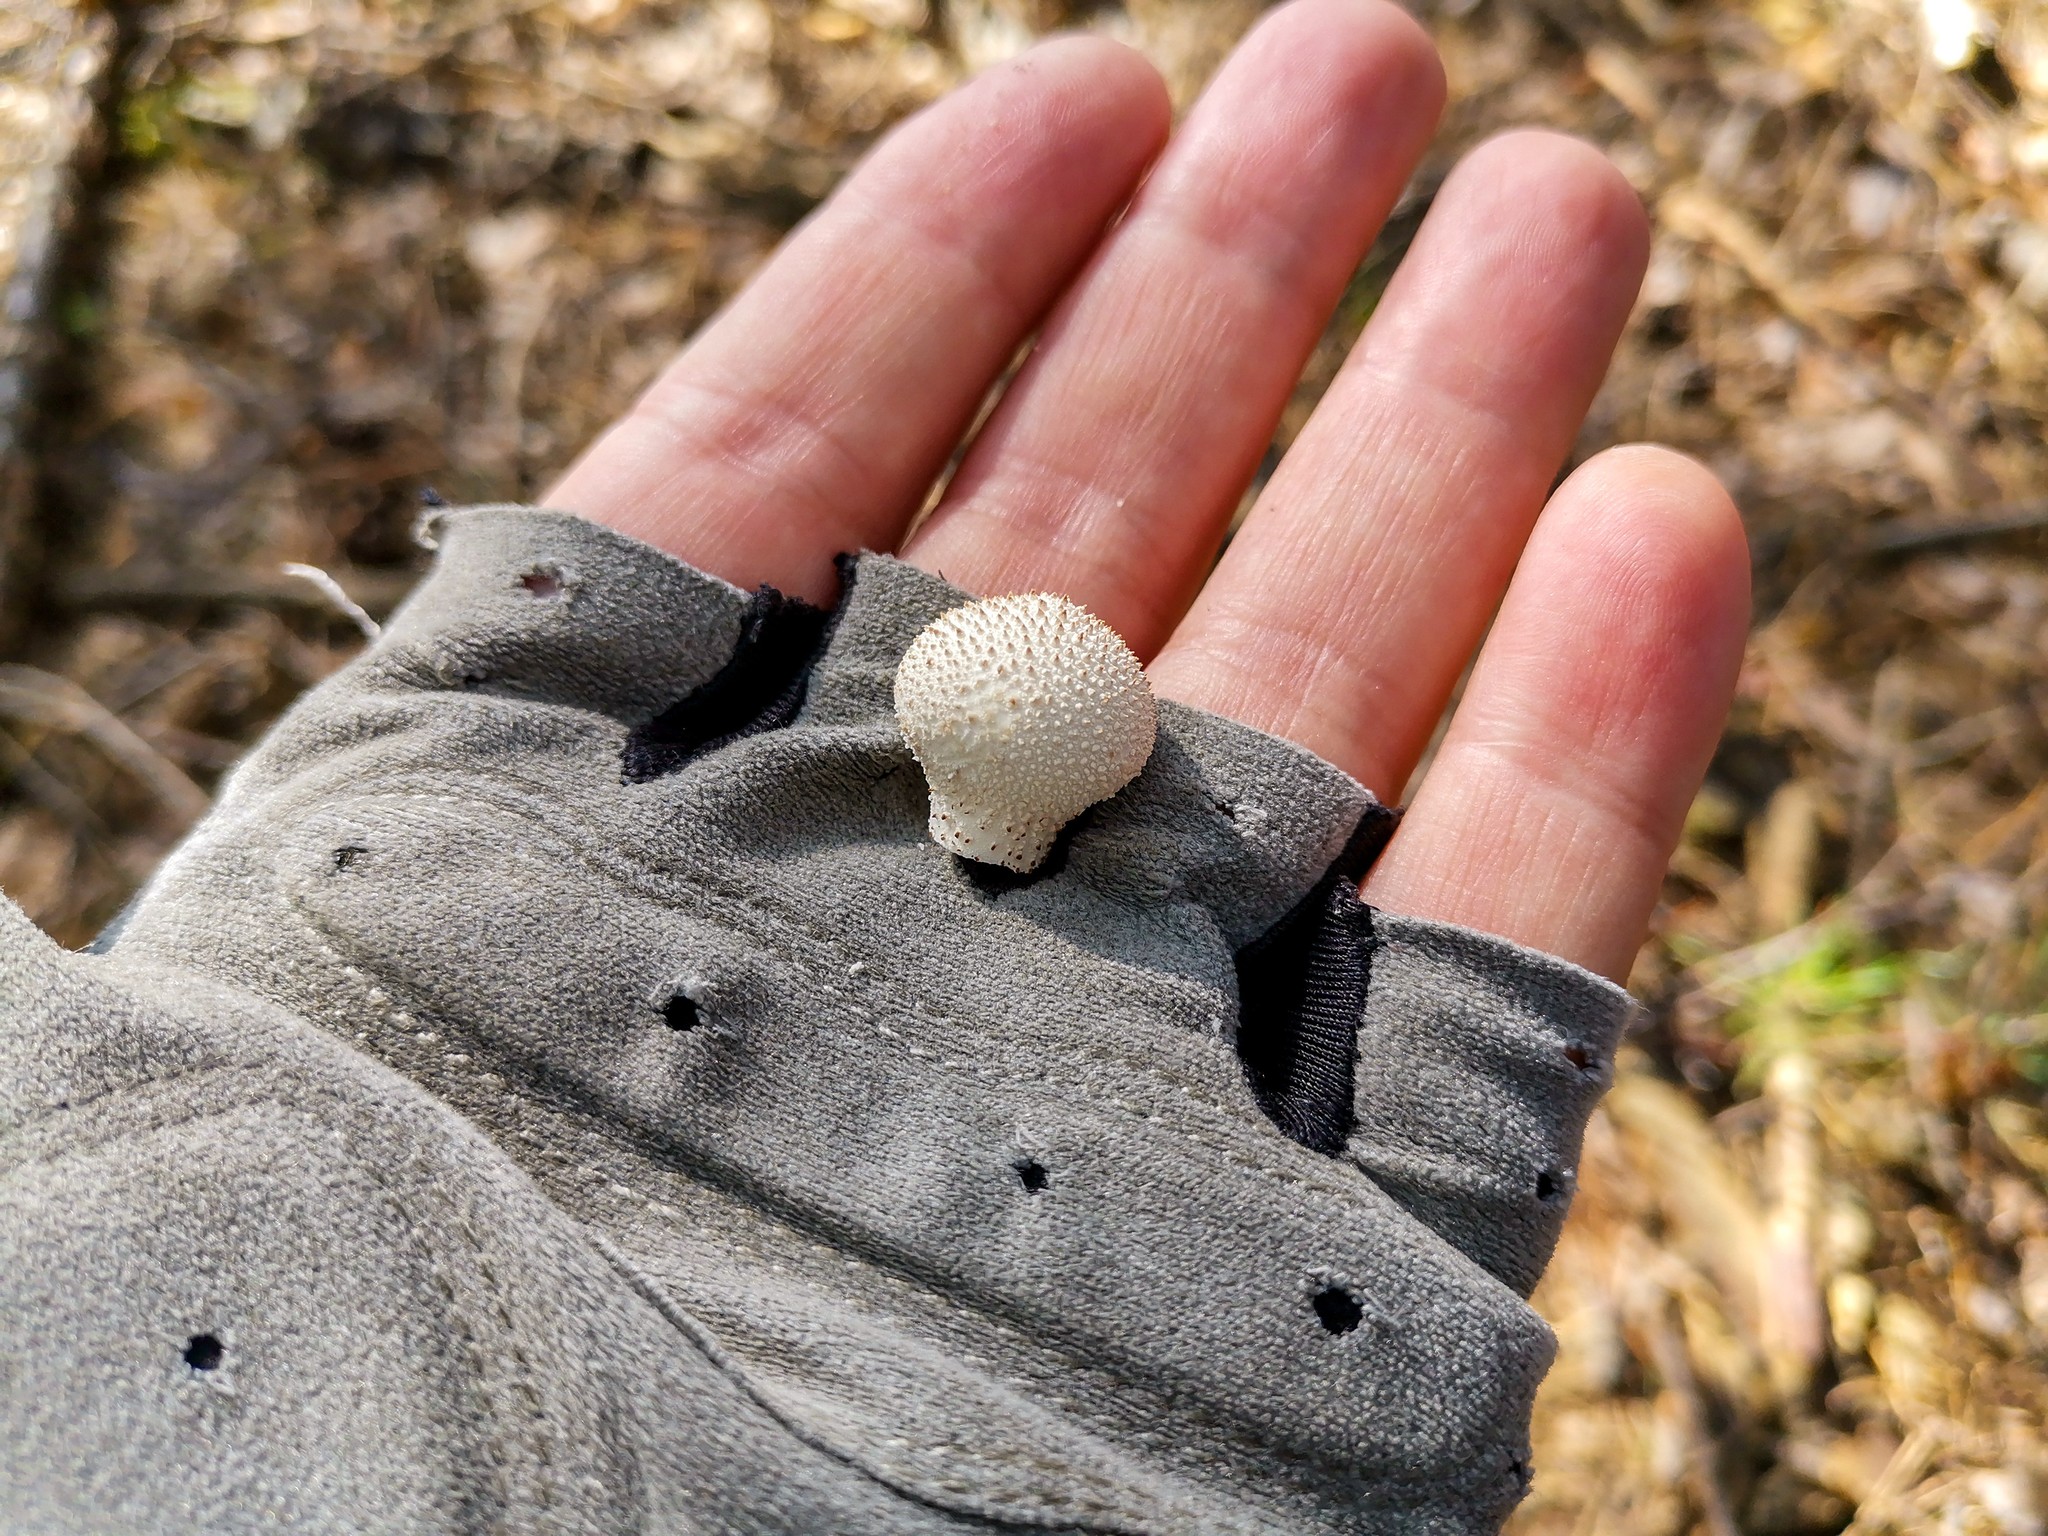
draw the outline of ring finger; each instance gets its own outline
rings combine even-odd
[[[1398,796],[1498,601],[1607,365],[1646,264],[1647,221],[1630,187],[1596,150],[1560,135],[1517,132],[1480,147],[1448,178],[1372,321],[1198,600],[1151,669],[1160,692],[1287,736],[1346,768],[1385,799]]]

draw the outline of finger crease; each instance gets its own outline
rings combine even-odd
[[[774,480],[785,495],[792,468],[815,485],[804,488],[818,496],[826,483],[838,487],[837,501],[845,502],[843,475],[850,475],[862,492],[871,493],[883,482],[884,474],[843,432],[823,418],[779,397],[750,389],[726,387],[703,378],[673,378],[634,408],[633,414],[665,431],[688,451],[704,453],[757,479]],[[677,399],[705,402],[709,422],[691,421]]]
[[[1304,292],[1299,273],[1305,262],[1299,242],[1285,242],[1295,247],[1285,259],[1257,254],[1259,250],[1277,242],[1246,235],[1229,236],[1210,229],[1179,211],[1163,215],[1156,224],[1137,225],[1185,254],[1172,264],[1181,270],[1179,280],[1191,286],[1197,283],[1224,291],[1224,302],[1252,306],[1267,311],[1284,311],[1297,318],[1310,312],[1311,296]],[[1239,301],[1227,284],[1253,289],[1251,298]],[[1261,224],[1278,228],[1278,221],[1269,214],[1258,214]]]
[[[1647,849],[1662,850],[1667,834],[1641,798],[1598,773],[1587,772],[1588,756],[1582,753],[1573,758],[1569,775],[1558,765],[1545,765],[1549,752],[1533,752],[1518,743],[1491,741],[1467,741],[1454,744],[1457,755],[1474,754],[1501,766],[1511,781],[1527,785],[1531,781],[1550,797],[1588,810],[1604,827],[1618,829],[1635,837]]]
[[[1456,420],[1460,427],[1479,425],[1489,428],[1489,435],[1512,445],[1516,439],[1528,436],[1528,421],[1500,406],[1453,389],[1426,376],[1403,376],[1374,362],[1361,351],[1355,351],[1343,370],[1357,383],[1346,382],[1341,386],[1346,395],[1359,388],[1370,393],[1384,393],[1404,415],[1422,415],[1427,408]]]
[[[1025,293],[999,273],[979,244],[961,235],[960,230],[973,224],[973,218],[962,216],[949,220],[907,223],[864,201],[849,211],[865,226],[859,234],[849,229],[846,233],[876,261],[876,252],[886,252],[889,244],[913,244],[922,251],[947,262],[965,274],[969,287],[979,291],[974,297],[992,301],[1002,309],[1001,319],[1008,330],[1017,331],[1035,319],[1045,302],[1043,296],[1034,300],[1028,280]],[[892,265],[910,254],[906,249],[893,258]],[[868,232],[875,232],[880,238],[868,238]],[[941,306],[928,305],[935,314]]]

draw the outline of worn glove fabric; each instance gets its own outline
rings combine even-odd
[[[1528,1412],[1553,1341],[1525,1302],[1564,1218],[1581,1131],[1630,1008],[1624,992],[1565,963],[1479,934],[1364,909],[1353,884],[1391,820],[1352,779],[1287,742],[1169,704],[1150,766],[1069,833],[1048,872],[1022,880],[961,863],[925,837],[926,788],[890,710],[894,665],[918,630],[965,595],[895,560],[862,557],[834,614],[738,590],[619,535],[561,514],[503,506],[439,514],[437,568],[374,648],[290,712],[97,953],[61,952],[10,906],[0,913],[0,1523],[7,1531],[1493,1532],[1526,1488]]]

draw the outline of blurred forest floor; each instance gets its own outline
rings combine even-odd
[[[1579,452],[1644,436],[1686,447],[1721,472],[1749,516],[1761,601],[1739,705],[1634,980],[1655,1011],[1590,1132],[1577,1210],[1539,1303],[1563,1341],[1539,1411],[1536,1489],[1513,1529],[1541,1533],[2048,1531],[2048,507],[2048,5],[1929,0],[1449,0],[1426,12],[1453,81],[1447,134],[1332,326],[1280,434],[1283,448],[1355,335],[1448,163],[1486,132],[1532,121],[1581,132],[1607,147],[1656,214],[1649,282]],[[1138,0],[1070,11],[1058,0],[173,0],[105,13],[59,0],[8,0],[0,26],[0,885],[66,943],[90,938],[195,816],[222,772],[292,698],[358,649],[359,634],[288,562],[323,567],[375,613],[389,609],[419,567],[408,533],[423,484],[457,500],[529,497],[638,388],[890,121],[1047,30],[1078,24],[1127,38],[1156,59],[1184,105],[1257,9],[1241,0]]]

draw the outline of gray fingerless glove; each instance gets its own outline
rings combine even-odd
[[[862,558],[834,615],[735,589],[606,530],[550,512],[495,507],[442,514],[437,569],[369,653],[302,701],[245,765],[97,955],[60,952],[10,907],[0,917],[0,1515],[8,1531],[1280,1532],[1493,1532],[1526,1488],[1529,1408],[1553,1341],[1526,1304],[1568,1205],[1580,1135],[1630,1007],[1625,993],[1569,965],[1474,933],[1368,911],[1352,892],[1391,818],[1348,776],[1277,738],[1170,704],[1145,773],[1069,831],[1047,872],[1025,879],[962,864],[925,837],[926,788],[890,710],[895,663],[918,630],[964,595],[894,560]]]

